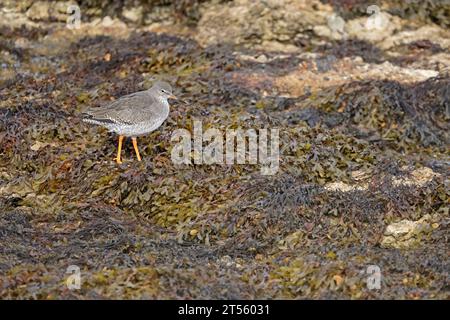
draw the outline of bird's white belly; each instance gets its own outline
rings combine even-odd
[[[155,130],[159,127],[161,126],[165,119],[161,119],[152,123],[146,122],[136,124],[132,125],[112,125],[109,129],[114,132],[120,135],[127,136],[135,136],[144,135],[149,133]]]

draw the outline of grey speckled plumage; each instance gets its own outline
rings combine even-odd
[[[120,135],[133,137],[149,133],[158,128],[165,121],[169,114],[169,104],[167,99],[173,97],[171,87],[168,83],[162,82],[158,82],[148,90],[133,93],[122,97],[112,103],[103,107],[91,108],[83,112],[83,121],[103,126],[111,131]]]
[[[121,158],[121,150],[124,137],[132,137],[134,147],[138,160],[141,161],[141,159],[137,145],[137,136],[143,135],[151,132],[158,128],[167,118],[169,114],[169,106],[168,99],[171,98],[177,99],[173,96],[171,86],[165,82],[156,82],[150,89],[123,96],[107,106],[95,108],[90,108],[83,112],[83,121],[105,127],[109,130],[119,135],[119,142],[116,160],[118,164],[122,163]]]

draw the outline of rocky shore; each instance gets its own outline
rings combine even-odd
[[[96,298],[223,299],[325,298],[338,299],[448,299],[450,95],[450,1],[375,1],[370,9],[365,1],[330,0],[138,1],[7,1],[0,3],[0,299],[92,299]],[[181,128],[192,130],[192,120],[201,120],[205,128],[280,128],[280,166],[276,175],[261,175],[259,165],[175,165],[171,160],[173,130]],[[134,161],[132,148],[127,143],[122,166],[113,161],[117,137],[102,129],[81,123],[80,114],[86,107],[103,105],[126,94],[147,88],[159,78],[171,83],[180,101],[174,103],[168,120],[160,129],[140,140],[143,162]],[[82,287],[73,291],[65,285],[70,265],[80,267]],[[380,288],[366,286],[374,265],[381,272]]]

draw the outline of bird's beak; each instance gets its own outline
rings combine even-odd
[[[174,95],[173,94],[168,97],[168,98],[178,100],[178,98]]]

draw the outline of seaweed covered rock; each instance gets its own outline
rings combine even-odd
[[[24,1],[12,11],[16,1],[2,1],[9,9],[0,11],[0,281],[0,298],[81,299],[116,298],[203,299],[345,298],[370,299],[424,299],[447,298],[448,277],[449,175],[449,55],[443,41],[447,36],[444,28],[421,21],[415,25],[403,18],[400,30],[384,40],[352,37],[333,39],[312,32],[315,23],[328,27],[327,16],[341,12],[316,1],[124,1],[78,0],[84,17],[79,29],[70,30],[60,21],[31,20],[25,15],[33,1]],[[170,157],[175,144],[170,137],[177,128],[193,133],[193,120],[202,120],[204,130],[214,128],[226,135],[227,129],[279,129],[279,170],[272,175],[261,175],[261,164],[175,164]],[[179,101],[174,101],[167,121],[156,132],[139,138],[143,160],[133,161],[131,143],[124,144],[124,163],[119,166],[114,162],[116,137],[102,128],[88,126],[80,121],[80,113],[87,107],[103,105],[132,92],[140,91],[159,79],[171,82]],[[343,4],[345,21],[367,18],[365,1],[326,1]],[[84,271],[82,289],[70,291],[64,284],[67,266],[76,264]],[[366,266],[378,265],[384,277],[383,290],[370,290],[366,284]],[[389,39],[396,40],[385,48],[381,45]]]
[[[444,28],[450,28],[450,0],[426,0],[422,1],[416,0],[409,0],[405,1],[399,0],[388,0],[386,6],[387,10],[393,14],[412,20],[415,19],[425,22],[437,24]]]

